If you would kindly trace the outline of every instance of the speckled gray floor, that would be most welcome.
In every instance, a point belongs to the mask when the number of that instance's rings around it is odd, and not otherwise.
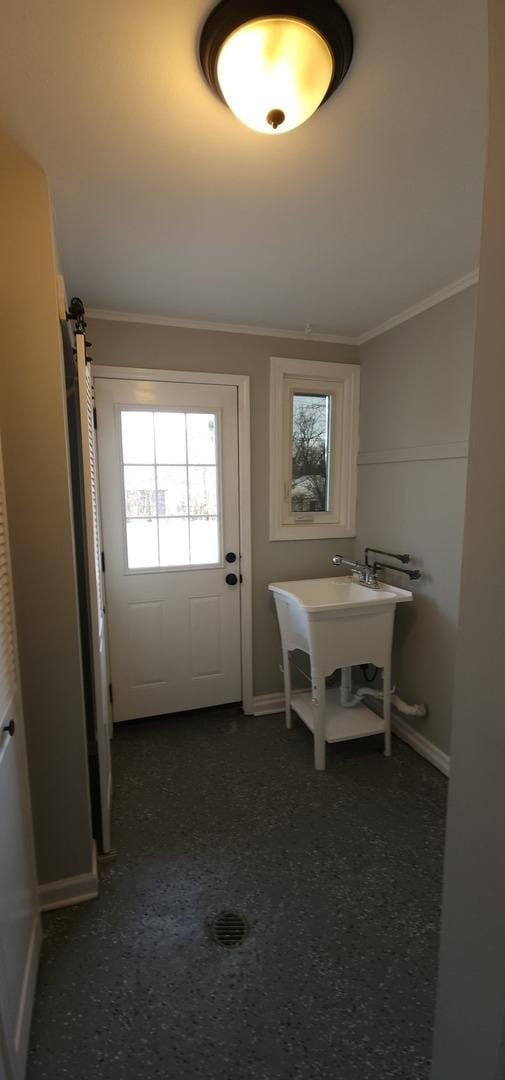
[[[329,748],[327,772],[313,772],[311,737],[300,722],[287,734],[281,716],[245,720],[235,708],[123,725],[113,742],[115,842],[120,856],[102,875],[100,900],[47,916],[28,1072],[28,1080],[138,1080],[319,1080],[428,1080],[435,984],[446,787],[444,778],[398,740],[391,760],[385,760],[375,739]],[[251,926],[250,936],[236,951],[226,951],[207,937],[204,920],[225,907],[243,912]]]

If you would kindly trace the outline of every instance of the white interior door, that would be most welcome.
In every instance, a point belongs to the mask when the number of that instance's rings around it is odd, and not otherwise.
[[[83,465],[83,478],[86,522],[86,542],[91,630],[93,690],[100,785],[102,847],[104,852],[111,851],[111,807],[112,785],[110,742],[110,707],[109,690],[110,682],[107,643],[107,631],[103,574],[101,529],[97,473],[97,459],[94,420],[94,395],[91,371],[86,359],[85,336],[81,333],[76,333],[76,340]]]
[[[241,700],[239,497],[237,387],[209,384],[99,378],[95,381],[101,498],[113,693],[114,721],[176,712]]]
[[[14,614],[2,466],[0,453],[0,1076],[21,1080],[24,1070],[41,932],[36,889],[35,867],[22,710],[20,698]]]

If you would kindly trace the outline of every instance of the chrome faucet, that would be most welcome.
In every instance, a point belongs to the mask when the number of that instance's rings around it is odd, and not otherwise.
[[[375,568],[366,564],[362,564],[356,561],[348,560],[339,555],[335,555],[331,561],[338,566],[342,565],[350,567],[352,571],[358,575],[359,582],[364,585],[371,588],[377,589],[379,586],[375,570]]]

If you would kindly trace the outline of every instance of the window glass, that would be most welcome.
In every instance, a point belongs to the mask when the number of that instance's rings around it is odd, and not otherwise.
[[[127,523],[127,539],[128,567],[133,568],[142,568],[155,567],[159,565],[157,524],[155,519],[144,520],[140,519],[129,519]]]
[[[311,393],[295,393],[292,398],[293,406],[292,447],[291,508],[292,513],[315,513],[329,511],[329,476],[328,461],[331,403],[331,395]]]
[[[122,410],[121,425],[128,567],[132,569],[208,565],[218,564],[221,558],[218,502],[216,437],[217,419],[216,414],[137,410]]]
[[[156,515],[156,494],[155,471],[154,466],[129,466],[124,467],[124,479],[126,510],[127,518],[135,518],[152,517]]]
[[[154,417],[154,424],[156,451],[156,460],[158,464],[174,465],[186,463],[186,417],[185,413],[165,412],[155,412]]]
[[[215,516],[210,518],[190,519],[191,563],[214,563],[219,561],[219,549],[218,520]]]
[[[217,514],[217,507],[216,466],[192,466],[188,469],[190,514],[194,516],[212,516]]]
[[[159,517],[172,516],[188,516],[188,494],[187,471],[185,466],[157,466],[157,495],[158,513]]]
[[[194,413],[187,416],[188,463],[197,465],[216,463],[216,417],[212,414]]]
[[[154,444],[153,413],[138,410],[122,413],[122,440],[123,460],[124,464],[133,464],[137,463],[146,464],[154,461]]]
[[[159,520],[160,556],[160,565],[173,566],[190,565],[189,532],[187,518],[168,518]]]

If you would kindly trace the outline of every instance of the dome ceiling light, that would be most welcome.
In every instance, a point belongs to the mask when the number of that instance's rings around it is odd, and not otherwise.
[[[245,125],[263,134],[282,134],[302,124],[327,100],[343,80],[349,68],[353,52],[353,34],[347,15],[335,0],[257,0],[222,0],[206,19],[200,38],[200,59],[203,71],[211,88]]]

